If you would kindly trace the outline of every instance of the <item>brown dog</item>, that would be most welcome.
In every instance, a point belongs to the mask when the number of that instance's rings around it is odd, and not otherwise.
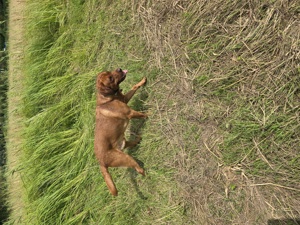
[[[132,157],[122,151],[125,147],[133,147],[139,143],[140,139],[133,141],[126,141],[124,137],[124,133],[128,124],[130,119],[135,118],[147,118],[146,114],[132,110],[127,104],[137,90],[146,83],[146,78],[143,78],[140,82],[133,86],[131,90],[127,94],[123,95],[119,89],[119,85],[126,77],[127,70],[117,69],[115,71],[109,72],[102,72],[98,74],[96,83],[97,95],[96,120],[94,149],[96,157],[99,162],[101,171],[108,188],[113,196],[117,196],[117,190],[110,174],[109,175],[108,167],[131,167],[144,176],[144,171]]]

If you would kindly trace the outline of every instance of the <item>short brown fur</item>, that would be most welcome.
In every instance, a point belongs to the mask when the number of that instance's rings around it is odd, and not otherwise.
[[[133,168],[142,175],[145,175],[144,171],[132,157],[122,151],[125,147],[132,147],[138,144],[140,140],[140,138],[134,141],[126,141],[124,135],[125,131],[130,119],[135,118],[147,118],[146,114],[131,109],[127,104],[137,90],[137,89],[146,84],[146,78],[143,78],[140,82],[133,86],[131,90],[127,94],[123,95],[119,89],[119,85],[126,77],[127,70],[117,69],[115,71],[109,72],[102,72],[98,74],[96,82],[97,96],[96,116],[95,137],[94,148],[96,157],[100,165],[100,169],[103,175],[108,188],[112,195],[117,196],[118,194],[117,190],[110,174],[109,175],[108,167],[129,167]]]

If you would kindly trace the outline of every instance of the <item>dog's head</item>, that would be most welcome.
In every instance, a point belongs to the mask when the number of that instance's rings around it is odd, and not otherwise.
[[[127,70],[123,70],[120,68],[119,68],[115,70],[110,72],[108,71],[102,72],[97,76],[96,87],[99,92],[103,95],[112,95],[116,94],[119,90],[119,84],[126,79]]]

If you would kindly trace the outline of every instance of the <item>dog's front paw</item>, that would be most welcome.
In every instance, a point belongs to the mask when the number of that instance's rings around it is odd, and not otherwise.
[[[145,76],[138,84],[140,87],[145,85],[147,83],[147,79]]]

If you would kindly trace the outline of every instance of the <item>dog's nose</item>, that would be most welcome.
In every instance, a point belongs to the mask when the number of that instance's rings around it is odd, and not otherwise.
[[[122,70],[123,69],[119,68],[115,70],[118,72],[122,72]]]

